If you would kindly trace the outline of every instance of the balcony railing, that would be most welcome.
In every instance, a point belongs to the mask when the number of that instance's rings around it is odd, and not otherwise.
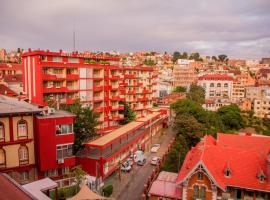
[[[44,80],[56,80],[57,78],[58,77],[54,74],[49,74],[43,73],[43,75],[42,75]]]
[[[45,87],[47,86],[43,87],[43,92],[46,93],[56,93],[63,92],[67,92],[67,88],[65,87],[60,87],[62,86],[58,87]]]
[[[79,79],[79,75],[77,74],[67,74],[66,77],[66,79],[72,80],[76,80]]]

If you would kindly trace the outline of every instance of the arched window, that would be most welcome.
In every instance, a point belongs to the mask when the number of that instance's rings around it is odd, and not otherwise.
[[[0,168],[5,168],[6,166],[6,159],[5,150],[4,149],[0,149]]]
[[[212,83],[211,82],[210,87],[214,87],[214,83]]]
[[[193,188],[193,199],[195,199],[199,198],[199,187],[196,185],[194,185]]]
[[[217,87],[221,87],[221,83],[217,83]]]
[[[17,128],[18,132],[18,138],[27,138],[28,130],[27,126],[27,122],[24,120],[20,120],[18,123],[18,130]]]
[[[206,187],[202,186],[200,189],[200,199],[206,199]]]
[[[224,83],[224,87],[228,87],[228,83]]]
[[[20,146],[19,151],[18,149],[19,159],[19,164],[21,165],[30,163],[29,162],[29,157],[28,150],[27,146]]]
[[[5,134],[4,125],[1,121],[0,123],[0,142],[5,140]]]

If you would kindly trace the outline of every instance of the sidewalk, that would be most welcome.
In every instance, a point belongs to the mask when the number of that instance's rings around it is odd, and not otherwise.
[[[126,199],[133,200],[140,199],[140,197],[142,193],[144,188],[144,184],[146,183],[149,176],[152,172],[154,168],[155,167],[150,164],[151,157],[155,155],[162,157],[162,156],[167,150],[168,145],[172,139],[175,135],[171,128],[168,128],[163,130],[164,134],[154,136],[152,139],[152,144],[158,143],[161,144],[161,147],[157,153],[153,153],[147,152],[145,154],[147,161],[145,165],[143,166],[138,166],[134,163],[133,168],[130,173],[127,173],[121,172],[121,181],[119,178],[119,171],[117,171],[105,180],[105,185],[113,184],[113,193],[111,197],[115,198],[116,199]]]

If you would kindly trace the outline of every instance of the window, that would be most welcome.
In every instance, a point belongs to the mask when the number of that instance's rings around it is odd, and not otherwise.
[[[27,137],[27,122],[24,120],[20,120],[18,123],[18,137],[21,138]]]
[[[20,181],[23,182],[27,182],[29,179],[29,172],[27,171],[23,171],[25,172],[21,172],[20,175]]]
[[[224,87],[228,87],[228,83],[226,83],[225,82]]]
[[[44,175],[46,177],[53,177],[58,176],[58,170],[56,169],[53,169],[46,171]]]
[[[19,162],[20,166],[22,164],[28,164],[29,160],[28,149],[26,146],[21,146],[18,151],[19,157]]]
[[[62,168],[62,175],[68,174],[69,172],[69,167],[67,165],[66,167]]]
[[[195,199],[199,198],[199,188],[196,184],[194,187],[193,185],[193,199]]]
[[[53,55],[52,61],[55,62],[62,62],[62,57],[54,56]]]
[[[57,125],[56,128],[56,134],[66,134],[73,133],[73,125],[71,124],[63,124],[61,125]]]
[[[203,173],[202,172],[198,172],[198,180],[203,180]]]
[[[211,82],[210,87],[214,87],[214,83],[212,83]]]
[[[200,199],[205,199],[206,197],[206,187],[202,186],[200,189]]]
[[[5,136],[4,125],[1,121],[0,123],[0,142],[5,140]]]
[[[217,87],[221,87],[221,83],[217,83]]]
[[[57,146],[57,160],[62,159],[73,156],[73,145],[71,144],[67,145],[65,145]]]
[[[79,58],[68,58],[68,62],[71,63],[79,63]]]
[[[224,174],[226,177],[230,177],[231,175],[231,170],[228,168],[226,168],[224,172]]]
[[[0,149],[0,168],[2,168],[6,167],[6,161],[5,150],[4,149]]]

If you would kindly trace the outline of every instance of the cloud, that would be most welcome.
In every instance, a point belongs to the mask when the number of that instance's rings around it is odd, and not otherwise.
[[[232,57],[251,58],[257,58],[269,56],[270,36],[270,0],[217,0],[161,0],[63,0],[26,0],[22,1],[12,0],[0,0],[0,45],[5,48],[11,49],[19,47],[26,48],[31,48],[72,50],[72,35],[74,27],[76,31],[76,44],[77,50],[111,50],[128,51],[149,50],[162,52],[167,51],[172,52],[176,50],[193,52],[198,51],[204,55],[224,53]]]

